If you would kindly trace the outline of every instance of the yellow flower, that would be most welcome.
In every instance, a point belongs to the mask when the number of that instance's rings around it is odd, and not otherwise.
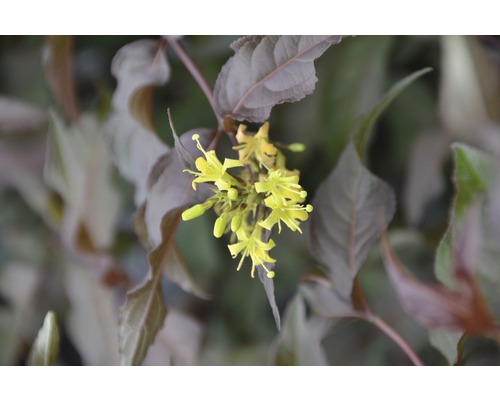
[[[301,234],[302,232],[299,226],[300,224],[299,220],[304,221],[308,219],[308,213],[312,211],[313,207],[310,205],[304,206],[297,204],[293,201],[289,201],[284,204],[280,200],[273,196],[270,196],[264,200],[266,206],[272,209],[270,215],[263,221],[259,222],[259,225],[268,230],[271,230],[274,225],[278,223],[278,232],[281,233],[281,222],[284,222],[293,232],[298,230]]]
[[[239,242],[228,246],[228,247],[233,258],[236,258],[237,255],[241,253],[241,258],[237,268],[239,271],[245,258],[250,257],[252,261],[252,265],[251,276],[254,277],[255,267],[260,266],[265,269],[269,278],[273,278],[275,274],[266,267],[264,263],[273,263],[277,261],[270,257],[268,253],[275,245],[274,241],[271,238],[266,244],[261,240],[262,234],[262,229],[256,225],[250,236],[244,227],[241,227],[236,233]]]
[[[242,161],[231,159],[225,159],[223,165],[218,159],[214,150],[206,151],[204,150],[199,141],[199,135],[194,133],[193,138],[197,143],[198,149],[203,153],[205,157],[200,157],[196,159],[195,164],[198,171],[183,170],[196,176],[192,183],[193,189],[196,190],[196,183],[208,182],[212,182],[221,190],[228,190],[233,186],[238,186],[239,183],[233,176],[226,172],[227,169],[237,167],[242,167],[243,165]]]
[[[236,137],[237,140],[240,145],[234,147],[235,150],[239,150],[239,160],[246,164],[250,164],[253,156],[256,158],[260,166],[264,166],[269,169],[274,167],[275,162],[275,158],[278,151],[275,146],[268,141],[269,122],[265,122],[260,128],[256,134],[252,136],[245,134],[246,126],[240,123]]]
[[[284,205],[287,203],[287,199],[296,202],[302,202],[308,194],[298,183],[299,179],[298,172],[290,175],[290,171],[286,171],[279,169],[271,171],[267,177],[262,178],[261,182],[255,182],[255,188],[258,193],[266,193],[272,195],[277,200],[279,199]]]

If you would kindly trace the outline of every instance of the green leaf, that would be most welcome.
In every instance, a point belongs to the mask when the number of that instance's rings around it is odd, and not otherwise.
[[[396,97],[409,85],[421,76],[431,71],[431,68],[424,68],[412,74],[396,83],[371,110],[360,116],[351,134],[351,140],[355,145],[359,155],[363,158],[373,127],[381,114]]]
[[[342,36],[299,36],[287,35],[283,36],[252,36],[244,37],[234,42],[231,46],[235,53],[222,68],[215,85],[214,92],[216,107],[221,116],[228,115],[237,120],[246,120],[252,122],[263,122],[269,117],[272,107],[281,103],[298,101],[313,92],[317,80],[314,67],[314,60],[321,56],[331,45],[338,43],[342,40]]]
[[[454,331],[435,329],[429,330],[429,337],[431,345],[442,353],[450,365],[454,365],[457,360],[457,347],[459,342],[463,335],[463,332],[459,331]]]
[[[495,174],[495,162],[489,155],[465,144],[455,143],[452,147],[454,154],[455,170],[454,177],[456,193],[454,203],[454,213],[455,223],[457,218],[462,218],[467,208],[471,204],[478,194],[485,193]]]
[[[321,341],[325,334],[329,325],[327,320],[316,317],[307,318],[305,304],[300,294],[296,294],[290,302],[285,313],[283,327],[272,349],[272,362],[276,365],[300,365],[304,366],[321,365],[327,365],[327,359],[321,345]]]
[[[353,144],[349,144],[343,153],[335,169],[319,187],[312,203],[314,207],[310,217],[310,226],[308,240],[311,254],[325,269],[337,298],[347,305],[351,305],[351,295],[354,279],[366,258],[369,251],[383,230],[385,230],[395,211],[395,198],[392,190],[388,185],[368,171],[362,164]]]
[[[450,226],[441,241],[437,250],[434,268],[437,278],[449,288],[456,288],[453,269],[453,240],[456,230],[460,228],[463,219],[469,207],[479,195],[486,193],[493,179],[496,170],[495,161],[487,154],[467,145],[458,143],[454,143],[452,147],[454,158],[454,174],[455,194],[450,221]]]
[[[120,361],[122,365],[141,365],[149,348],[154,341],[157,334],[163,325],[167,312],[162,293],[161,280],[166,262],[173,243],[175,232],[180,219],[182,209],[173,209],[165,215],[161,223],[162,243],[149,253],[148,260],[150,267],[150,271],[144,282],[127,294],[127,299],[120,311],[119,318],[119,331]]]
[[[34,343],[29,354],[27,364],[33,366],[47,366],[54,365],[59,351],[59,334],[56,322],[55,314],[51,311],[49,311],[46,316],[42,327],[38,333]]]

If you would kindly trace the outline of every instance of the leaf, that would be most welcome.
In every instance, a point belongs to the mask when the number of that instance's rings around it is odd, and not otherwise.
[[[281,329],[280,313],[276,303],[274,291],[274,280],[267,277],[267,272],[262,268],[257,268],[258,275],[259,279],[264,287],[268,300],[272,310],[273,315],[278,331]],[[274,269],[274,264],[266,263],[266,267],[270,270]]]
[[[127,298],[119,313],[119,330],[120,364],[125,365],[140,365],[146,356],[148,349],[154,341],[158,332],[163,326],[167,311],[163,298],[161,283],[161,279],[167,258],[172,245],[177,225],[179,222],[182,209],[173,209],[163,217],[161,226],[162,238],[162,243],[148,254],[148,260],[150,271],[144,282],[139,285],[127,294]]]
[[[37,336],[29,354],[27,364],[31,366],[49,366],[55,364],[59,350],[59,334],[56,322],[55,314],[51,311],[49,311],[46,316],[42,327]]]
[[[73,247],[78,245],[79,235],[83,229],[88,233],[93,249],[107,249],[112,243],[118,218],[120,199],[117,192],[112,183],[112,167],[104,146],[101,127],[94,116],[88,115],[82,115],[77,124],[65,127],[60,119],[56,114],[52,113],[50,119],[49,141],[44,173],[46,183],[60,194],[65,203],[63,225],[61,229],[61,235],[65,243]]]
[[[353,281],[367,256],[370,249],[377,239],[380,233],[388,224],[394,214],[395,206],[394,194],[388,185],[370,173],[362,164],[357,154],[353,144],[349,144],[343,153],[335,169],[319,187],[312,203],[314,208],[310,218],[310,226],[308,240],[311,254],[325,269],[337,298],[347,305],[351,304],[351,294],[353,287]]]
[[[450,288],[455,288],[452,264],[453,239],[455,235],[455,231],[460,227],[467,209],[479,195],[486,193],[492,181],[496,169],[494,160],[485,153],[464,144],[456,143],[452,145],[454,165],[454,174],[453,178],[455,187],[455,197],[453,202],[450,226],[441,241],[436,254],[436,260],[434,268],[436,275],[440,281]]]
[[[315,313],[324,318],[335,318],[335,316],[341,317],[355,310],[351,301],[348,302],[344,299],[340,298],[338,293],[330,281],[324,278],[315,276],[310,276],[305,278],[299,287],[299,291]]]
[[[28,103],[15,99],[0,95],[0,135],[15,132],[34,131],[41,130],[47,122],[47,116],[45,112],[37,107]]]
[[[79,265],[73,262],[67,262],[65,266],[64,283],[66,291],[70,304],[66,320],[66,328],[72,342],[78,350],[84,364],[90,366],[109,366],[118,365],[119,361],[117,335],[118,331],[117,318],[117,307],[115,295],[111,288],[106,287],[93,276],[89,267],[94,267],[94,265]]]
[[[175,365],[197,365],[203,337],[204,329],[200,322],[189,315],[177,309],[170,309],[166,319],[165,324],[158,334],[158,338],[150,348],[144,363],[146,365],[169,365],[172,358]]]
[[[148,131],[154,132],[154,125],[152,121],[152,85],[164,85],[168,80],[170,76],[170,67],[167,61],[164,48],[165,42],[151,39],[143,39],[128,44],[124,46],[118,51],[113,59],[111,69],[113,75],[117,78],[118,84],[113,96],[113,105],[116,111],[124,113],[129,113]]]
[[[174,140],[174,147],[177,152],[179,159],[183,165],[187,168],[192,170],[196,170],[195,160],[189,151],[188,151],[179,138],[173,124],[172,118],[170,113],[170,109],[167,109],[170,126]]]
[[[73,73],[72,55],[73,47],[73,36],[68,36],[59,35],[55,36],[49,36],[44,51],[44,63],[47,82],[55,98],[65,117],[71,121],[76,121],[79,117],[80,112],[76,94],[75,83]]]
[[[463,332],[459,331],[453,331],[433,329],[429,331],[429,337],[431,345],[441,352],[446,359],[450,365],[454,365],[457,360],[457,347],[459,342],[463,335]]]
[[[228,115],[239,120],[246,120],[252,122],[263,122],[269,117],[272,107],[281,103],[298,101],[313,92],[317,80],[314,67],[314,60],[320,56],[332,45],[341,42],[342,36],[255,36],[245,37],[233,43],[232,47],[235,53],[222,68],[214,87],[215,107],[221,116]]]
[[[273,346],[272,353],[272,362],[276,365],[298,365],[302,366],[317,365],[327,365],[327,360],[324,351],[321,346],[321,341],[324,336],[329,325],[327,320],[315,317],[307,318],[305,304],[301,296],[298,293],[290,302],[285,313],[283,329],[281,331]]]
[[[413,225],[417,224],[422,217],[427,203],[441,194],[445,188],[445,184],[442,171],[443,165],[447,156],[450,142],[450,138],[441,132],[430,132],[418,136],[413,145],[406,176],[406,184],[404,194],[404,204],[408,221]]]
[[[176,152],[169,152],[158,159],[152,169],[148,179],[148,188],[146,208],[144,216],[148,234],[148,240],[153,248],[161,242],[161,233],[159,227],[159,223],[164,215],[172,209],[180,207],[187,207],[194,204],[202,202],[213,193],[209,188],[209,185],[197,185],[197,191],[193,190],[191,183],[193,179],[193,175],[182,171],[185,169]],[[214,136],[214,131],[202,128],[188,131],[179,138],[185,148],[192,154],[193,158],[199,157],[202,153],[196,148],[196,144],[192,139],[193,133],[200,133],[200,142],[206,149]]]
[[[382,244],[384,263],[389,277],[404,310],[419,323],[427,328],[435,328],[451,330],[465,330],[473,334],[479,334],[491,330],[494,325],[474,281],[463,275],[458,276],[459,280],[459,290],[453,291],[442,285],[427,285],[418,281],[412,276],[391,251],[387,238],[383,235]]]
[[[170,150],[156,135],[152,118],[152,85],[161,85],[166,83],[170,75],[170,69],[165,54],[162,41],[146,39],[133,42],[122,47],[113,58],[112,65],[112,73],[117,78],[118,84],[113,96],[114,112],[106,122],[104,132],[108,150],[121,175],[130,181],[135,185],[135,205],[140,206],[145,201],[147,192],[147,179],[153,166],[160,156],[165,154]]]
[[[371,133],[376,122],[382,113],[395,98],[409,85],[421,76],[431,71],[431,68],[424,68],[412,74],[396,83],[370,111],[361,115],[357,121],[354,129],[351,134],[351,140],[355,145],[359,155],[363,158],[369,139]]]
[[[104,139],[106,143],[107,151],[122,176],[134,184],[135,188],[135,193],[134,198],[136,206],[143,204],[147,195],[147,187],[148,177],[154,165],[161,156],[169,152],[169,147],[161,141],[155,133],[146,129],[130,115],[126,113],[114,113],[106,122],[104,126]]]

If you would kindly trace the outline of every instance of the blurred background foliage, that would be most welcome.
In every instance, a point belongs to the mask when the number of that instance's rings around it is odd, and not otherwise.
[[[371,108],[395,81],[428,66],[433,70],[413,83],[393,102],[376,125],[367,157],[367,165],[372,172],[391,185],[397,193],[397,213],[390,226],[390,238],[400,257],[421,280],[433,281],[434,252],[448,224],[448,214],[453,193],[449,140],[458,140],[491,150],[487,143],[500,143],[498,128],[483,136],[475,134],[486,118],[494,126],[500,115],[499,79],[500,37],[447,38],[430,36],[363,36],[348,38],[334,46],[315,62],[318,79],[315,92],[298,103],[276,106],[270,117],[270,136],[273,141],[306,143],[306,152],[288,154],[288,167],[301,169],[301,183],[312,199],[320,182],[330,173],[348,140],[349,130],[357,116]],[[0,365],[24,364],[31,345],[47,311],[54,310],[61,330],[61,351],[58,362],[63,365],[113,363],[113,357],[100,359],[93,354],[102,346],[110,346],[99,333],[104,322],[88,316],[101,307],[99,290],[84,280],[100,280],[88,271],[71,283],[66,269],[61,266],[62,249],[48,217],[37,212],[37,183],[29,177],[43,166],[47,128],[46,120],[42,117],[18,130],[0,129],[0,278]],[[269,349],[278,334],[262,285],[245,271],[237,272],[223,240],[217,240],[211,235],[214,215],[208,214],[180,226],[174,239],[197,283],[213,296],[211,300],[200,300],[165,280],[164,293],[168,305],[176,310],[167,317],[174,331],[168,339],[179,352],[149,354],[146,364],[265,365],[269,360]],[[0,95],[27,103],[43,114],[56,105],[46,79],[43,64],[45,37],[0,36]],[[122,46],[140,38],[123,36],[76,36],[73,42],[73,68],[80,109],[104,115],[117,83],[110,72],[111,59]],[[204,95],[175,54],[166,47],[172,74],[167,84],[154,90],[154,121],[159,137],[171,147],[173,143],[166,112],[170,108],[178,133],[200,127],[216,128],[216,121]],[[366,322],[341,321],[323,343],[329,363],[336,365],[407,365],[410,361],[388,338]],[[402,311],[386,276],[376,246],[360,274],[360,282],[372,307],[410,343],[428,365],[445,365],[444,357],[430,346],[426,331]],[[285,231],[275,239],[277,245],[271,254],[278,260],[275,287],[277,303],[282,313],[297,289],[301,277],[315,267],[304,236]],[[135,210],[132,185],[115,173],[112,180],[121,194],[121,207],[118,228],[112,250],[132,285],[137,283],[147,272],[146,252],[134,233],[132,221]],[[224,62],[232,55],[229,45],[237,36],[187,36],[180,41],[212,86]],[[473,352],[468,364],[500,364],[500,351],[494,342],[480,338],[469,341],[467,345]],[[100,279],[101,284],[114,292],[119,306],[128,285]],[[461,89],[470,102],[457,105]],[[7,164],[7,155],[15,154],[15,160]],[[481,100],[473,100],[477,89]],[[469,64],[476,73],[467,73]]]

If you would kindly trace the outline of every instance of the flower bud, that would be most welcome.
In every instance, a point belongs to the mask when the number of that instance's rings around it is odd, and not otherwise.
[[[232,218],[231,223],[231,231],[234,232],[239,231],[237,230],[241,227],[242,221],[242,216],[243,215],[239,214]]]
[[[224,233],[226,226],[227,222],[227,218],[225,216],[221,216],[216,219],[214,226],[213,233],[216,238],[220,238]]]
[[[206,210],[205,206],[202,204],[196,204],[182,213],[182,218],[185,222],[186,221],[196,218],[202,215]]]
[[[305,149],[305,145],[301,143],[292,143],[287,146],[287,149],[293,152],[303,152]]]
[[[228,194],[228,198],[233,201],[237,199],[238,195],[238,193],[237,189],[233,188],[230,188],[227,193]]]

